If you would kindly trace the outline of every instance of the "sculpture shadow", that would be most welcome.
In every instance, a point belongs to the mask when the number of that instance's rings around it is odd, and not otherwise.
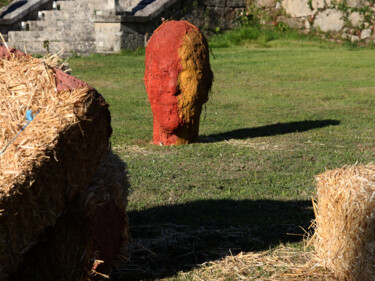
[[[130,227],[133,240],[130,246],[128,259],[113,275],[113,280],[146,280],[169,277],[182,270],[190,270],[197,265],[208,261],[215,260],[233,253],[233,255],[242,251],[258,251],[268,249],[277,244],[299,241],[303,238],[303,231],[300,227],[307,229],[314,217],[311,201],[235,200],[202,200],[179,205],[162,206],[140,211],[129,211]]]
[[[313,129],[339,125],[341,121],[329,119],[323,120],[308,120],[295,122],[279,123],[259,127],[251,128],[247,128],[237,129],[232,131],[215,134],[204,136],[204,135],[199,137],[199,142],[208,143],[217,142],[225,140],[234,139],[241,139],[261,137],[280,135],[284,134],[307,131]]]

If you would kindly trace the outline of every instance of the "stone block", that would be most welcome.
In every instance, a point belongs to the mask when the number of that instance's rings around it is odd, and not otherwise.
[[[204,27],[205,23],[205,13],[203,9],[194,9],[189,13],[184,15],[181,19],[181,20],[185,20],[193,24],[199,28],[200,29],[202,29]]]
[[[218,27],[221,29],[227,29],[227,24],[226,15],[228,11],[230,11],[231,10],[227,8],[213,7],[207,7],[206,11],[205,26],[211,29],[214,29]]]
[[[144,35],[140,34],[135,34],[123,33],[121,39],[121,48],[128,49],[136,49],[145,45],[145,39]]]
[[[289,25],[288,26],[294,29],[301,29],[305,28],[305,20],[301,18],[286,18],[285,22]]]
[[[310,16],[314,13],[313,12],[310,8],[307,0],[283,0],[282,2],[282,6],[287,14],[288,14],[292,17],[303,17]]]
[[[268,8],[274,8],[276,5],[276,0],[257,0],[255,1],[254,2],[255,6],[261,8],[263,7]]]
[[[322,9],[325,7],[325,0],[312,0],[311,3],[313,10]]]
[[[203,6],[214,7],[225,7],[226,5],[226,0],[200,0],[199,3],[200,4],[205,5]]]
[[[121,23],[97,23],[97,21],[94,25],[95,29],[95,33],[111,33],[120,32],[121,30]]]
[[[347,0],[346,2],[347,6],[354,8],[361,8],[365,6],[365,1],[363,0]]]
[[[363,39],[361,40],[366,39],[371,37],[371,29],[365,29],[361,31],[361,33],[360,38]]]
[[[121,23],[95,23],[95,36],[96,48],[96,52],[101,53],[110,53],[117,52],[121,51],[121,34],[122,36],[121,27]]]
[[[246,8],[247,2],[249,1],[243,0],[230,0],[232,1],[227,1],[226,7],[227,5],[227,7],[242,8]]]
[[[351,37],[351,42],[355,42],[359,41],[359,36],[353,35]]]
[[[363,23],[364,19],[363,15],[362,15],[358,12],[354,12],[350,14],[348,18],[350,23],[353,27],[358,27]]]
[[[314,23],[314,27],[319,28],[320,28],[321,31],[325,32],[334,31],[336,32],[341,30],[345,24],[343,18],[343,14],[341,11],[333,9],[328,9],[324,11],[319,13],[316,17]]]

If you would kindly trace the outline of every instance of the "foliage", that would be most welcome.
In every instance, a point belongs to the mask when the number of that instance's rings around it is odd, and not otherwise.
[[[210,46],[214,48],[226,48],[228,47],[242,45],[249,42],[264,46],[265,43],[275,40],[285,38],[293,39],[298,40],[320,40],[316,37],[311,37],[301,34],[294,30],[289,29],[286,23],[280,21],[275,23],[275,28],[271,28],[258,25],[246,26],[241,28],[228,31],[222,34],[219,34],[209,39]]]
[[[247,5],[247,9],[246,11],[242,11],[237,19],[240,23],[242,27],[243,26],[255,25],[259,24],[259,18],[261,13],[259,8],[257,7],[253,1],[249,1],[249,2]]]
[[[307,0],[308,5],[311,10],[313,10],[312,0]]]
[[[12,2],[12,0],[0,0],[0,9],[4,7]]]
[[[285,31],[289,28],[288,24],[282,21],[277,21],[275,27],[280,31]]]

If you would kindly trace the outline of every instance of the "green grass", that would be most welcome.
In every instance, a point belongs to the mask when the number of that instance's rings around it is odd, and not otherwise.
[[[113,129],[112,146],[127,164],[132,191],[129,197],[129,214],[134,240],[158,254],[153,256],[141,248],[133,249],[132,262],[124,267],[124,273],[136,280],[144,278],[156,279],[171,276],[180,270],[189,270],[198,263],[214,259],[227,254],[230,247],[234,253],[243,250],[262,250],[283,243],[299,241],[300,237],[286,235],[286,233],[302,233],[298,226],[308,227],[313,216],[310,200],[314,193],[314,176],[327,170],[360,162],[367,163],[374,160],[375,152],[374,124],[375,86],[375,52],[371,49],[335,45],[312,38],[301,37],[292,32],[284,34],[254,29],[249,36],[244,29],[210,39],[212,49],[211,64],[215,77],[211,97],[201,117],[200,143],[175,147],[161,147],[152,145],[152,115],[143,83],[144,63],[144,51],[126,52],[118,55],[94,56],[70,59],[70,64],[74,75],[86,81],[100,92],[110,104]]]
[[[210,48],[226,48],[241,45],[246,43],[250,41],[258,46],[267,47],[267,42],[274,41],[278,39],[289,39],[303,41],[312,40],[311,36],[303,35],[293,30],[281,31],[277,29],[263,28],[257,25],[251,25],[218,34],[210,39]],[[317,40],[317,38],[314,39]]]
[[[12,2],[12,0],[0,0],[0,9],[4,7]]]

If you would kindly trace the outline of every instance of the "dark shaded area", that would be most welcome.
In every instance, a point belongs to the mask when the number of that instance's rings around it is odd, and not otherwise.
[[[11,13],[20,7],[27,3],[27,0],[23,0],[25,1],[18,1],[10,5],[5,11],[0,14],[0,18],[4,18],[6,15]]]
[[[157,207],[142,211],[135,211],[129,212],[130,226],[131,232],[134,242],[130,247],[128,257],[129,261],[123,264],[113,275],[113,280],[141,280],[168,277],[182,270],[190,270],[195,266],[204,262],[221,258],[229,254],[229,250],[234,254],[244,251],[258,251],[268,249],[273,246],[282,243],[301,241],[304,233],[300,226],[307,230],[314,216],[311,201],[303,201],[241,200],[202,200],[179,205]]]
[[[123,231],[128,225],[126,214],[119,200],[127,192],[129,187],[126,164],[117,155],[110,151],[86,187],[78,191],[71,201],[65,205],[54,223],[49,224],[40,235],[32,240],[38,243],[24,249],[22,262],[18,264],[16,269],[6,281],[71,281],[88,280],[87,276],[95,265],[97,271],[101,273],[110,274],[112,263],[123,243]],[[42,202],[44,193],[36,192]],[[91,281],[108,280],[106,279],[90,278]],[[99,260],[104,262],[98,265],[93,262]]]
[[[135,13],[141,10],[147,6],[148,5],[154,2],[156,0],[143,0],[137,4],[137,6],[132,9],[132,15],[135,15]]]
[[[252,128],[247,128],[237,129],[232,131],[215,134],[204,136],[200,136],[199,141],[204,143],[208,143],[215,142],[232,139],[241,139],[261,137],[280,135],[284,134],[307,131],[313,129],[339,125],[341,121],[329,119],[324,120],[310,120],[294,122],[280,123],[258,127]]]

